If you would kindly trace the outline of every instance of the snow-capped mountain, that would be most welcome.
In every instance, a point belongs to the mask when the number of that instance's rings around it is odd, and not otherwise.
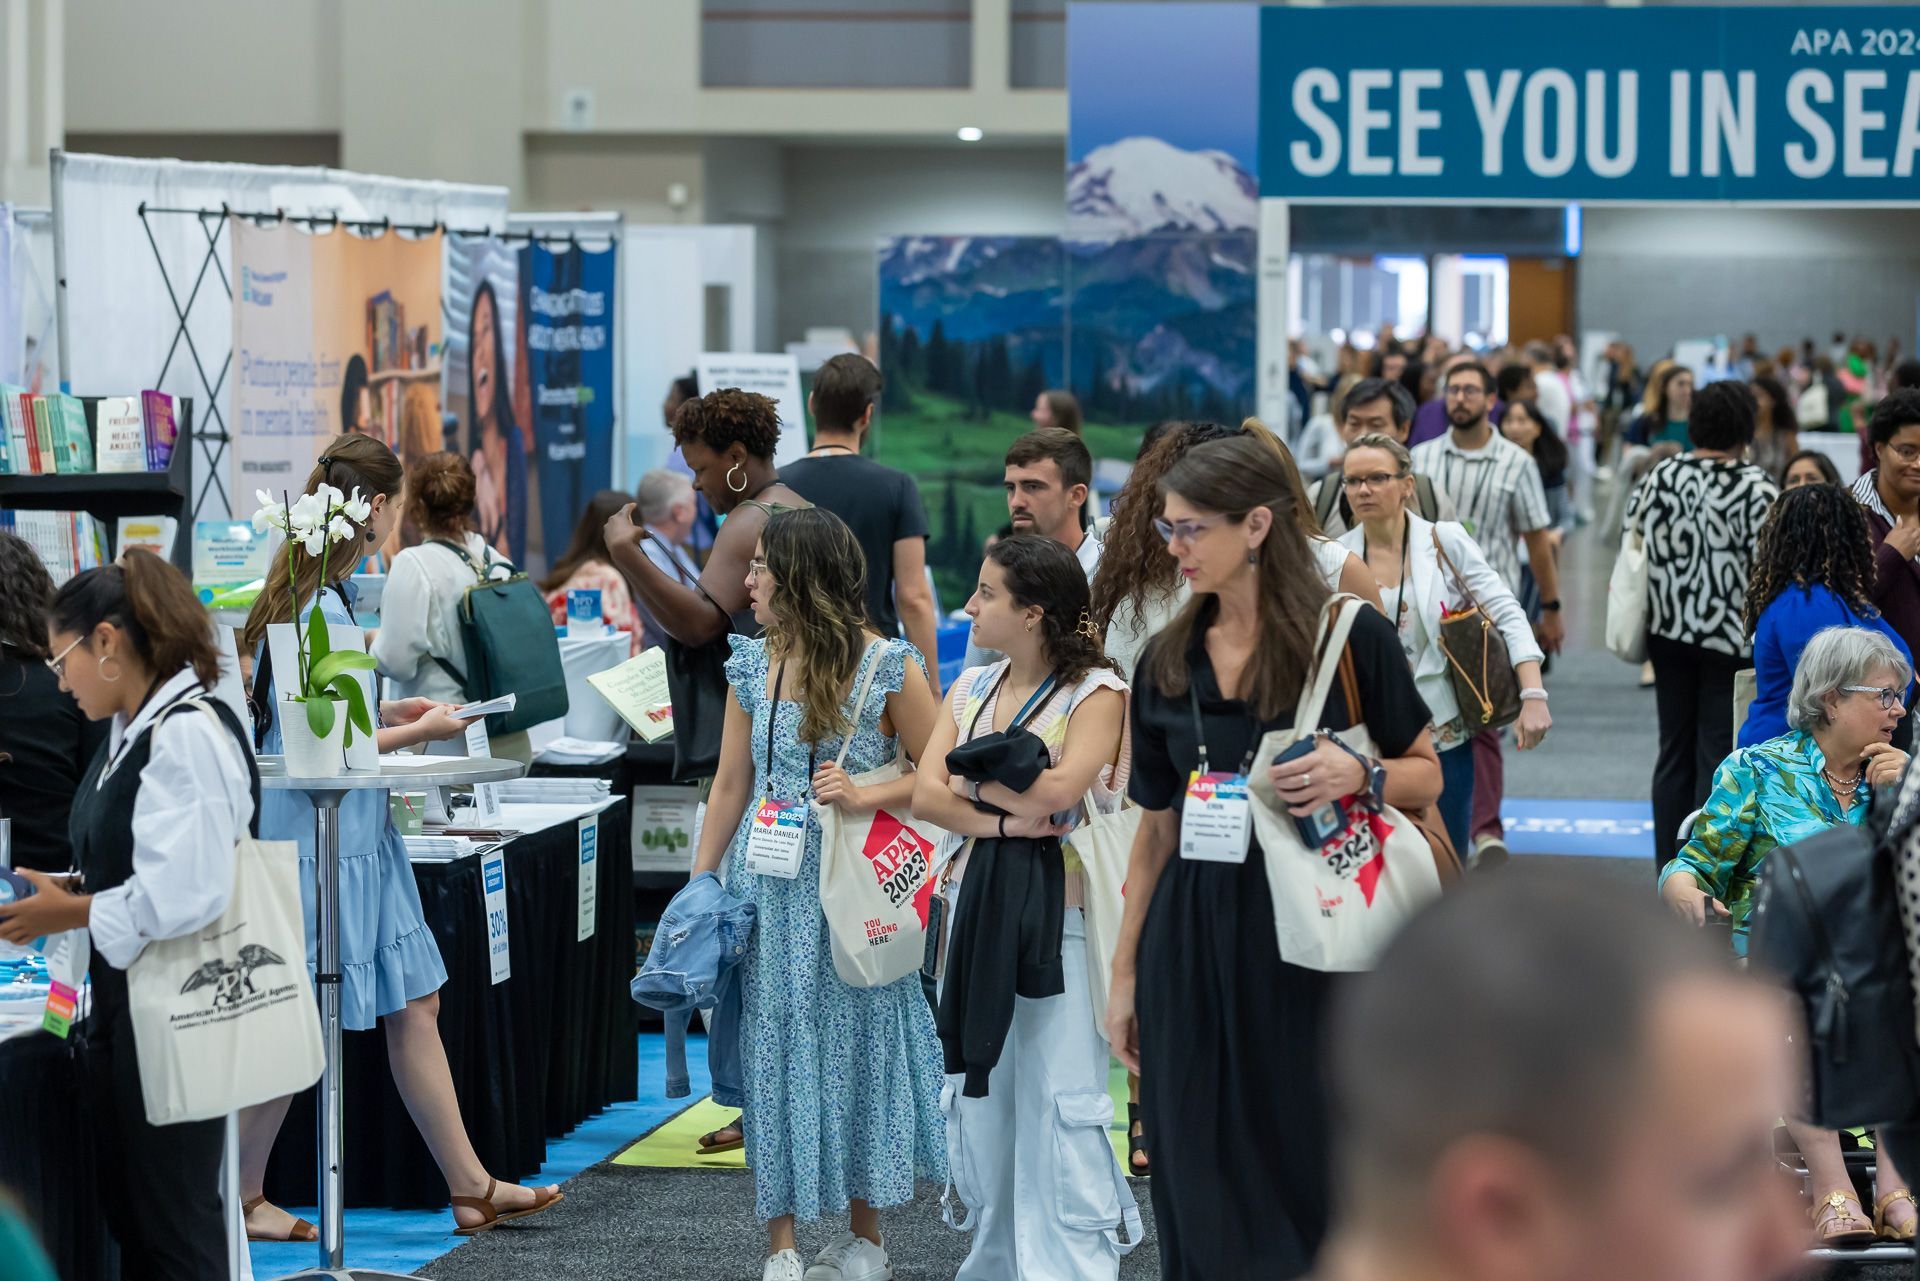
[[[1070,168],[1068,178],[1068,221],[1074,235],[1137,236],[1166,231],[1220,232],[1257,228],[1258,189],[1254,179],[1229,156],[1217,151],[1186,151],[1153,137],[1134,136],[1097,148]]]

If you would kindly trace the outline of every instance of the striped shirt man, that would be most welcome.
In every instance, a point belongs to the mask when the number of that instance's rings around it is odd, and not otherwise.
[[[1516,543],[1525,534],[1548,528],[1552,523],[1539,473],[1531,453],[1496,433],[1479,449],[1467,449],[1456,444],[1453,431],[1411,449],[1414,472],[1430,477],[1435,488],[1449,498],[1461,522],[1474,537],[1488,561],[1518,596],[1521,566]]]

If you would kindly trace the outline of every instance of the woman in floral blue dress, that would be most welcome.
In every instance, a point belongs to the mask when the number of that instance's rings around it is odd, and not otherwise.
[[[878,1225],[877,1209],[911,1200],[916,1178],[945,1178],[946,1146],[938,1100],[944,1077],[934,1025],[916,973],[882,987],[856,989],[838,977],[819,896],[820,826],[811,820],[791,853],[748,840],[761,801],[816,802],[854,814],[909,810],[914,775],[881,785],[855,787],[850,778],[922,749],[938,710],[923,668],[910,644],[874,635],[865,624],[863,555],[847,526],[823,509],[781,511],[769,518],[747,578],[751,606],[766,636],[735,639],[726,671],[735,697],[728,704],[721,753],[694,871],[716,871],[726,857],[728,891],[756,905],[756,929],[744,969],[741,1057],[746,1089],[746,1153],[755,1178],[756,1215],[769,1223],[770,1248],[762,1278],[772,1281],[882,1281],[892,1275]],[[803,1273],[793,1224],[846,1209],[851,1223]],[[871,669],[872,683],[855,725],[850,723],[858,687]],[[835,761],[848,734],[852,736],[843,767]]]

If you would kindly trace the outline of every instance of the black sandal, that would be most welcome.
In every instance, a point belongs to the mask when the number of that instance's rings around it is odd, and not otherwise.
[[[1127,1105],[1129,1125],[1128,1139],[1129,1153],[1129,1173],[1136,1177],[1147,1177],[1151,1172],[1144,1126],[1139,1117],[1139,1104],[1130,1101]],[[1142,1133],[1133,1133],[1136,1126],[1141,1126]]]

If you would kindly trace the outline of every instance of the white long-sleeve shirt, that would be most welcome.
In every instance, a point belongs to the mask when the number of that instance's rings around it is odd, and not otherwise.
[[[380,627],[370,650],[382,674],[391,682],[388,698],[425,697],[437,702],[463,703],[468,695],[434,660],[438,656],[466,675],[468,660],[459,630],[458,610],[465,593],[479,581],[470,565],[447,548],[431,543],[403,549],[393,559],[381,600]],[[491,565],[486,544],[478,534],[469,533],[463,543],[475,563]]]
[[[233,734],[215,715],[195,709],[179,710],[150,730],[158,713],[181,697],[197,693],[212,698],[189,668],[164,681],[133,720],[117,715],[110,732],[105,779],[144,732],[154,735],[148,762],[142,771],[132,818],[133,872],[127,882],[93,895],[89,925],[93,946],[115,968],[128,968],[150,940],[180,937],[215,921],[226,908],[233,888],[235,843],[247,832],[253,811],[249,767]],[[81,795],[75,804],[88,804],[94,798]]]

